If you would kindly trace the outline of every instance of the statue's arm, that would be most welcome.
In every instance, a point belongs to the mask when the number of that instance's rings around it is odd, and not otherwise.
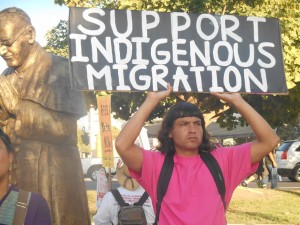
[[[55,111],[45,108],[37,103],[29,101],[20,101],[17,113],[16,113],[14,129],[16,136],[22,139],[26,139],[46,142],[53,143],[57,144],[62,143],[68,144],[70,141],[74,141],[74,137],[76,137],[76,123],[73,122],[76,120],[73,115]]]

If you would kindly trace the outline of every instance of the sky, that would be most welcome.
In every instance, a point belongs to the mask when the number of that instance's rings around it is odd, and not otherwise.
[[[46,43],[46,39],[44,37],[47,32],[58,24],[60,20],[67,20],[69,11],[68,7],[64,6],[56,5],[54,4],[54,0],[0,0],[0,11],[6,8],[11,7],[17,7],[22,9],[28,14],[31,19],[31,21],[36,30],[37,35],[36,40],[44,47]],[[0,74],[6,67],[6,63],[1,57],[0,62]]]

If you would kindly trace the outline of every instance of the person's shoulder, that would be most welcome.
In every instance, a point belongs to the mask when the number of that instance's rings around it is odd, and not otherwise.
[[[29,192],[31,193],[30,198],[28,210],[28,214],[30,218],[29,220],[33,219],[35,225],[36,224],[42,224],[49,225],[51,224],[51,220],[50,211],[48,204],[46,200],[41,194],[34,192]]]
[[[240,145],[225,146],[219,147],[213,150],[212,153],[217,152],[221,152],[225,150],[236,150],[247,149],[251,147],[251,142],[245,142],[247,143],[238,144]]]
[[[119,187],[115,189],[122,195],[134,192],[129,190],[128,190],[125,188],[121,186],[119,186]]]
[[[35,192],[30,192],[31,194],[31,198],[36,199],[38,199],[40,201],[46,201],[44,197],[40,194]]]
[[[155,148],[153,148],[149,150],[143,149],[143,152],[146,154],[153,155],[157,157],[164,157],[165,155]]]
[[[163,163],[164,160],[166,155],[155,149],[147,150],[143,149],[143,154],[145,159],[147,160],[149,164],[154,163],[155,165],[159,165]]]
[[[29,203],[30,207],[32,205],[36,205],[40,206],[43,205],[47,207],[48,207],[48,205],[46,199],[40,194],[39,193],[26,191],[29,195],[27,196],[31,199],[29,199]],[[17,192],[24,191],[16,188],[13,190],[19,191]]]
[[[30,199],[29,204],[32,205],[37,205],[39,207],[44,207],[48,208],[48,205],[46,200],[41,194],[34,192],[30,192]]]
[[[226,157],[231,157],[236,154],[246,154],[244,153],[251,150],[251,142],[247,142],[242,144],[230,146],[220,147],[217,148],[212,151],[211,152],[212,155],[218,159],[218,158],[222,158],[228,156]]]
[[[110,203],[113,198],[113,195],[111,190],[107,192],[106,192],[103,197],[101,203],[101,205],[104,201],[106,203],[104,204],[109,203]]]
[[[127,195],[134,194],[140,194],[140,195],[144,193],[145,190],[144,189],[140,184],[135,190],[129,190],[121,186],[116,189],[118,190],[120,194],[129,194]]]

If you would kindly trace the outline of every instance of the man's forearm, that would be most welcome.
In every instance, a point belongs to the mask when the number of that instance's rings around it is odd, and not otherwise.
[[[126,124],[120,133],[116,141],[124,150],[129,149],[131,145],[133,145],[141,130],[145,122],[158,103],[158,102],[155,101],[148,98],[146,100],[141,106],[138,110],[130,119]]]
[[[279,142],[279,138],[271,127],[264,118],[245,101],[243,99],[239,99],[239,100],[233,103],[238,111],[248,123],[251,127],[256,136],[257,140],[260,144],[261,148],[260,152],[261,153],[255,152],[259,154],[255,157],[255,161],[258,160],[265,155],[266,155],[275,148],[278,142]]]
[[[117,151],[124,162],[129,168],[136,172],[141,172],[143,157],[143,155],[140,147],[134,144],[134,143],[140,132],[145,122],[153,110],[160,101],[170,95],[172,88],[168,83],[167,90],[159,92],[149,92],[145,101],[124,127],[117,138],[115,143]]]

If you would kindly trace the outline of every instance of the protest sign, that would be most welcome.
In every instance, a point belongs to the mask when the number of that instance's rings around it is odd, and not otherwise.
[[[101,140],[102,162],[102,167],[113,168],[114,168],[114,157],[113,146],[111,128],[111,97],[110,95],[102,96],[98,96],[97,94],[97,103],[99,114],[100,136]]]
[[[232,92],[255,93],[287,93],[287,89],[284,71],[279,21],[279,19],[248,16],[197,14],[178,12],[165,12],[118,10],[109,10],[98,8],[70,8],[69,23],[69,57],[72,77],[71,78],[72,88],[79,90],[136,91],[159,91],[165,89],[167,83],[172,84],[174,92]]]

